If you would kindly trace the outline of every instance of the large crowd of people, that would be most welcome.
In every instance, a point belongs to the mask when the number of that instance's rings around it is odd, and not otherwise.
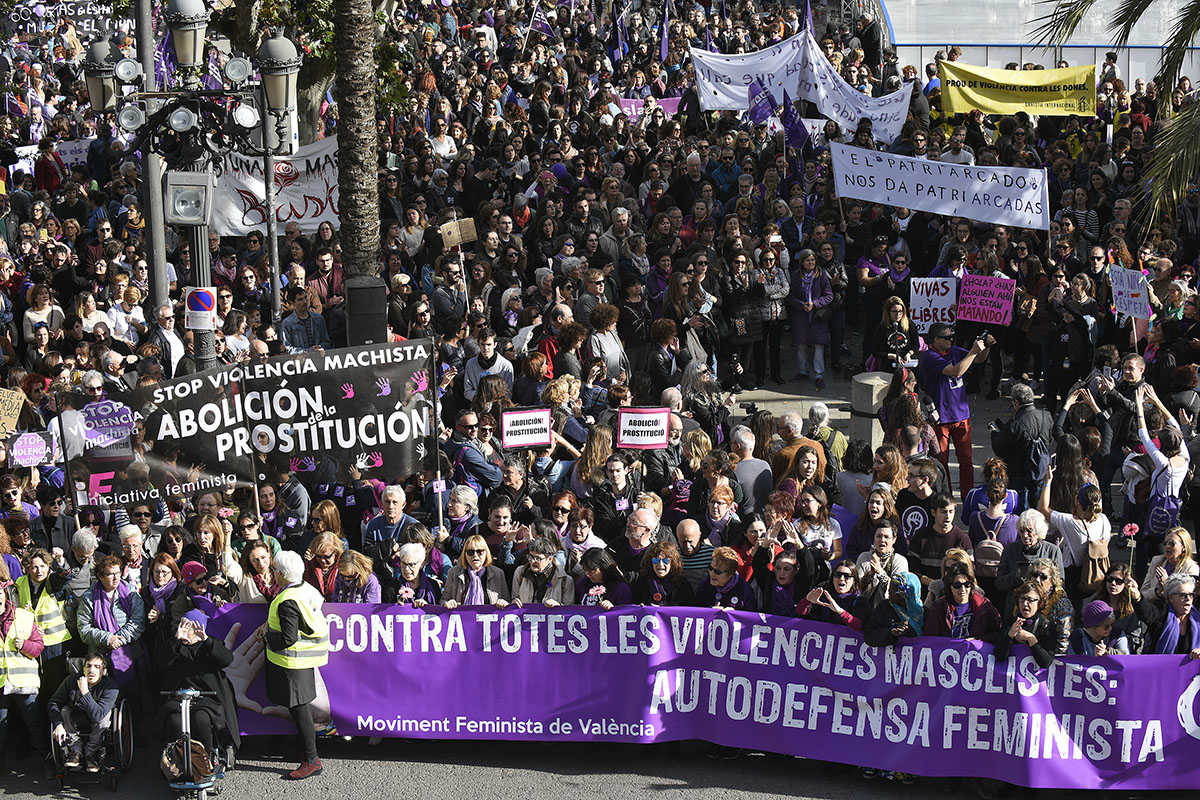
[[[49,729],[82,769],[98,769],[101,726],[117,697],[194,686],[221,696],[198,701],[193,733],[210,746],[237,729],[222,676],[233,655],[204,626],[223,603],[270,603],[268,691],[295,719],[304,745],[299,779],[319,771],[311,706],[322,601],[455,606],[698,606],[762,612],[848,626],[881,647],[917,635],[987,640],[1000,656],[1026,645],[1043,667],[1060,655],[1200,654],[1193,470],[1200,359],[1200,187],[1170,216],[1147,221],[1132,214],[1157,133],[1196,96],[1187,79],[1166,87],[1147,76],[1127,85],[1111,60],[1101,67],[1098,117],[944,115],[934,64],[900,65],[869,15],[844,23],[818,10],[818,38],[829,61],[854,88],[878,96],[912,82],[910,115],[897,142],[876,142],[869,122],[847,131],[831,121],[799,150],[737,112],[704,113],[696,93],[687,47],[746,53],[786,38],[802,23],[794,7],[674,4],[664,37],[661,3],[562,3],[544,11],[556,35],[526,32],[531,6],[443,2],[398,5],[383,34],[398,46],[406,96],[380,113],[380,272],[389,286],[387,320],[393,338],[435,340],[440,400],[440,474],[377,475],[355,470],[329,485],[281,468],[258,485],[110,508],[77,502],[59,465],[19,468],[0,450],[0,759],[44,747]],[[7,41],[1,66],[11,86],[0,123],[0,190],[0,378],[24,398],[17,431],[51,429],[63,392],[98,397],[195,372],[195,347],[178,298],[193,263],[186,240],[168,229],[171,304],[151,304],[139,162],[106,114],[89,110],[74,25],[66,18],[40,36]],[[281,241],[209,235],[222,365],[346,344],[346,304],[338,229],[286,221]],[[1054,216],[1049,231],[1023,230],[836,197],[828,142],[959,163],[1047,168]],[[912,277],[1008,276],[1018,281],[1011,326],[935,325],[921,335],[907,312]],[[880,412],[881,444],[848,437],[819,400],[780,414],[736,407],[736,392],[774,385],[819,396],[835,371],[892,374]],[[617,409],[634,404],[672,409],[666,448],[629,452],[614,446]],[[514,405],[552,408],[553,446],[506,452],[497,438],[501,411]],[[1143,270],[1154,310],[1148,322],[1115,313],[1108,267]],[[473,217],[479,238],[456,249],[443,245],[439,223]],[[973,418],[981,388],[1010,398],[1012,412],[993,422]],[[283,316],[272,320],[268,248],[278,246],[283,267]],[[66,166],[57,144],[91,135],[85,163]],[[995,454],[977,471],[971,447],[986,430]],[[32,171],[18,167],[13,148],[37,145]],[[124,470],[151,472],[140,440]],[[326,108],[319,130],[336,133],[336,107]],[[68,673],[67,657],[85,657],[82,674]],[[169,737],[179,728],[178,712],[160,722]]]

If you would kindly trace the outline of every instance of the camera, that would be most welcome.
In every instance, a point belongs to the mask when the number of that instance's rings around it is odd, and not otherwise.
[[[752,416],[756,414],[758,410],[755,402],[752,401],[746,402],[739,403],[739,407],[745,412],[746,416]]]

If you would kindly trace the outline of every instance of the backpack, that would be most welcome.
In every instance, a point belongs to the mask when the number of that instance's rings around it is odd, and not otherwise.
[[[468,472],[464,465],[464,455],[467,449],[472,445],[464,444],[459,450],[453,462],[453,480],[456,485],[467,485],[476,493],[477,497],[483,497],[483,489],[482,485],[477,478]]]
[[[1108,548],[1108,540],[1102,541],[1091,541],[1087,543],[1088,550],[1087,559],[1082,566],[1079,587],[1081,592],[1085,595],[1093,593],[1102,588],[1106,573],[1111,565]]]
[[[177,781],[182,779],[186,773],[184,739],[181,737],[168,744],[163,750],[160,762],[160,768],[165,778],[169,781]],[[190,742],[190,752],[187,756],[191,763],[191,774],[190,778],[193,783],[201,783],[207,780],[213,773],[213,767],[203,743],[193,738]]]
[[[1155,539],[1161,539],[1169,529],[1177,525],[1182,504],[1180,498],[1168,492],[1162,492],[1156,488],[1158,476],[1165,470],[1170,470],[1170,463],[1153,474],[1149,482],[1150,487],[1145,528],[1146,533]]]
[[[1003,552],[1003,545],[997,540],[997,533],[1000,527],[1005,523],[1010,515],[1006,514],[997,521],[993,529],[989,531],[983,522],[980,514],[980,526],[984,531],[984,539],[974,546],[973,553],[976,574],[980,577],[991,578],[996,577]]]

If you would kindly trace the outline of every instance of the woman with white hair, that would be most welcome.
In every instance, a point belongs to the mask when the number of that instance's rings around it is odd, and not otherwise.
[[[1149,628],[1144,652],[1148,654],[1164,654],[1187,655],[1192,659],[1200,659],[1200,615],[1195,606],[1196,578],[1188,574],[1178,573],[1168,577],[1163,588],[1164,599],[1162,616]]]
[[[1046,517],[1036,509],[1029,509],[1021,514],[1017,522],[1017,540],[1005,546],[997,569],[996,588],[999,592],[1011,592],[1026,578],[1030,564],[1039,559],[1047,559],[1055,563],[1060,574],[1060,583],[1063,569],[1063,559],[1061,551],[1055,544],[1045,541],[1049,526]]]
[[[317,698],[316,670],[328,662],[328,626],[322,611],[323,598],[315,588],[303,581],[305,566],[300,554],[290,551],[281,551],[272,564],[275,585],[280,589],[268,611],[265,637],[266,651],[266,690],[270,702],[286,707],[297,730],[303,751],[303,760],[299,767],[285,776],[290,780],[301,780],[322,772],[322,764],[317,754],[312,702]]]
[[[398,581],[396,596],[396,603],[400,605],[410,605],[416,608],[439,604],[443,587],[423,570],[428,554],[422,543],[410,542],[400,546],[391,563]]]

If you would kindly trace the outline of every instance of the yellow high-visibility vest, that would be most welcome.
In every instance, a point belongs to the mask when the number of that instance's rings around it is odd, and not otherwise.
[[[287,587],[277,595],[272,602],[268,612],[267,627],[270,632],[281,633],[278,611],[280,603],[292,599],[299,609],[303,620],[314,633],[310,634],[299,631],[299,639],[285,650],[275,651],[267,644],[266,655],[269,662],[286,669],[304,669],[321,667],[327,664],[329,644],[327,623],[323,615],[309,606],[305,600],[304,593],[300,587]]]
[[[39,670],[37,661],[22,654],[15,641],[19,638],[23,642],[31,636],[35,622],[33,614],[25,609],[17,607],[14,611],[14,619],[7,634],[0,642],[0,687],[11,687],[35,690],[40,686]]]
[[[38,627],[42,632],[44,644],[48,646],[60,644],[72,638],[64,617],[61,604],[48,590],[42,592],[35,607],[32,602],[32,588],[28,576],[21,576],[16,582],[20,606],[33,612]]]

